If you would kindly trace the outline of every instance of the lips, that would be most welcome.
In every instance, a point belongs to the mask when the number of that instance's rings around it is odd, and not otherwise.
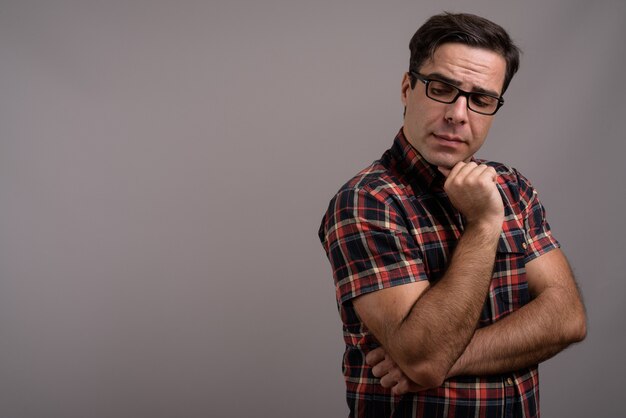
[[[462,138],[458,136],[449,135],[445,134],[439,134],[433,133],[433,135],[439,139],[452,142],[464,142]]]
[[[433,136],[442,143],[445,144],[452,146],[456,145],[460,145],[464,143],[465,142],[461,137],[453,135],[445,134],[439,134],[433,133]]]

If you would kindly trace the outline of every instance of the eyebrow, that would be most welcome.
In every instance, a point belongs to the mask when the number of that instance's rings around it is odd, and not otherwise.
[[[438,79],[454,86],[459,87],[462,83],[458,80],[453,79],[442,74],[437,72],[426,75],[427,78],[433,78]],[[497,97],[501,97],[497,92],[480,87],[473,87],[471,91],[473,93],[482,93],[490,95]]]

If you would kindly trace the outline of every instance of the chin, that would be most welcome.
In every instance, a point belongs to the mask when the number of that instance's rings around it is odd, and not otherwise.
[[[429,163],[438,167],[444,167],[442,168],[452,169],[459,161],[463,161],[463,159],[459,157],[445,156],[438,156],[429,156],[425,158]]]

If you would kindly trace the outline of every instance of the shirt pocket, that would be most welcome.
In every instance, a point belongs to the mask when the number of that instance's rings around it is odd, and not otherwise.
[[[525,305],[530,301],[530,295],[526,278],[525,261],[526,245],[525,231],[520,228],[512,228],[501,232],[498,244],[490,289],[485,311],[482,319],[488,323],[492,323]]]

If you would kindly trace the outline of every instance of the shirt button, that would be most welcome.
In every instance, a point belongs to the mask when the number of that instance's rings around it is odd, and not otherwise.
[[[528,243],[524,242],[522,244],[523,249],[527,249],[527,244]]]
[[[513,385],[513,382],[512,377],[511,379],[510,377],[506,379],[506,385],[511,386]]]

